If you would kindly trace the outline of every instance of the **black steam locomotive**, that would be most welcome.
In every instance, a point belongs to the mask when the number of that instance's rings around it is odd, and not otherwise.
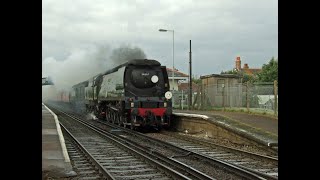
[[[128,126],[132,129],[149,126],[160,128],[164,126],[169,126],[172,113],[172,103],[171,99],[172,95],[169,89],[169,82],[166,67],[161,65],[158,61],[145,59],[134,59],[93,77],[88,80],[75,85],[71,88],[73,89],[70,98],[70,102],[76,105],[83,104],[88,112],[92,112],[100,119],[105,119],[120,126]]]

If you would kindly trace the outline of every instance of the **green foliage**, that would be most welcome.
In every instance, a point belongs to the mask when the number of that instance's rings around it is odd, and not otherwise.
[[[245,83],[249,81],[251,83],[257,82],[256,81],[256,76],[249,75],[245,73],[240,72],[239,74],[243,77],[242,83]]]
[[[192,82],[194,82],[196,84],[200,85],[201,83],[201,79],[193,79],[192,77]]]
[[[257,107],[259,103],[259,99],[257,95],[249,95],[249,107]],[[244,95],[242,97],[242,104],[243,102],[242,106],[244,107],[247,107],[247,97],[248,96]]]
[[[267,65],[265,63],[262,67],[262,71],[259,73],[257,73],[257,81],[260,82],[273,82],[275,80],[279,81],[278,80],[278,60],[273,57],[272,58]]]
[[[238,71],[232,70],[228,70],[230,71],[224,71],[226,72],[222,71],[221,74],[238,74]]]
[[[192,77],[192,82],[199,85],[201,84],[201,79],[194,75]]]
[[[246,83],[248,80],[251,84],[252,83],[256,82],[256,77],[254,76],[249,75],[241,71],[231,70],[227,70],[229,71],[222,71],[221,74],[232,74],[241,76],[243,79],[242,78],[242,83]]]
[[[275,80],[279,81],[278,80],[278,60],[273,57],[272,57],[268,64],[264,64],[262,67],[262,71],[259,73],[253,75],[249,75],[245,73],[242,71],[229,70],[227,71],[222,71],[221,74],[233,74],[238,75],[243,77],[242,82],[242,83],[251,82],[249,83],[262,82],[272,82]]]

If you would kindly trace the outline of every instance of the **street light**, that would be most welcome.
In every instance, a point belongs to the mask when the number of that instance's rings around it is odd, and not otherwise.
[[[173,50],[173,62],[172,77],[172,87],[173,85],[172,89],[174,92],[174,69],[175,71],[174,64],[174,30],[159,29],[160,32],[165,32],[169,31],[173,33],[173,46],[172,44]],[[174,106],[174,100],[172,95],[172,100]]]

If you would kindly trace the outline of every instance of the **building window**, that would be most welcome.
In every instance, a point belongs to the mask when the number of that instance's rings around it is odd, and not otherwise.
[[[217,91],[218,93],[222,93],[223,92],[223,88],[225,85],[225,80],[223,79],[218,79],[217,82]]]

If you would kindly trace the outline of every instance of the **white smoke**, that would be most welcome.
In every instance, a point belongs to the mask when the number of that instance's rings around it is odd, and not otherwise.
[[[88,113],[86,116],[86,120],[97,120],[98,118],[92,113]]]
[[[111,51],[111,48],[107,45],[90,45],[83,49],[73,49],[70,54],[67,58],[63,60],[59,60],[52,57],[45,58],[42,62],[42,77],[46,77],[50,76],[54,84],[53,86],[43,86],[42,90],[42,94],[43,100],[48,99],[54,99],[58,97],[57,92],[66,91],[70,91],[71,87],[76,84],[84,81],[96,75],[112,68],[133,58],[146,58],[145,54],[140,48],[136,47],[132,47],[129,45],[123,45]]]

